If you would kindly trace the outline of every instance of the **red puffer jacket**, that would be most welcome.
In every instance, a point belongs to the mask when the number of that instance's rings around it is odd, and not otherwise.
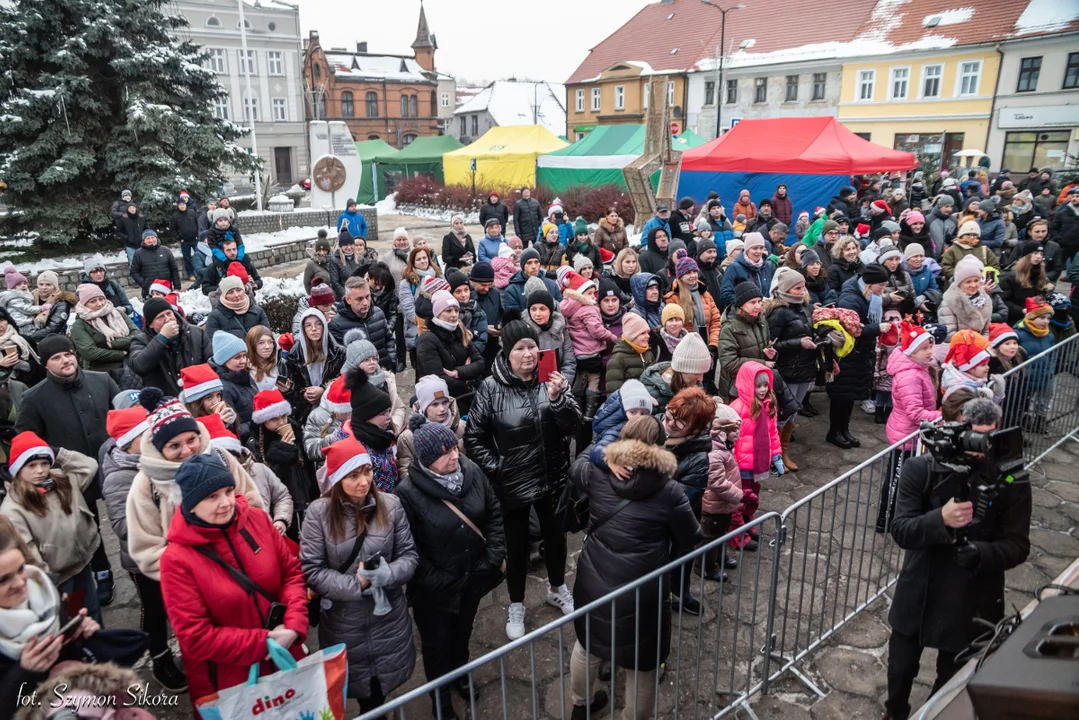
[[[303,574],[298,561],[263,510],[249,508],[246,498],[237,495],[235,519],[225,530],[200,527],[189,522],[178,508],[168,531],[168,544],[161,558],[161,583],[167,614],[179,642],[192,701],[247,681],[250,666],[267,656],[267,631],[262,626],[270,604],[262,595],[249,596],[225,569],[194,549],[199,546],[211,546],[226,562],[241,570],[258,585],[287,606],[284,625],[300,635],[289,651],[299,660],[304,656],[302,645],[308,630],[307,592]],[[261,675],[277,671],[271,662],[262,662]]]

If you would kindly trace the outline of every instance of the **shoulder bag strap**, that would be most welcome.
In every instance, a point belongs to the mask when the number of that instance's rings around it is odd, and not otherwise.
[[[268,593],[260,586],[239,570],[226,562],[222,558],[215,549],[209,546],[195,546],[194,549],[198,552],[224,568],[243,589],[250,594],[258,593],[272,604],[279,601]]]
[[[628,498],[623,498],[610,513],[591,526],[588,531],[587,535],[589,536],[593,535],[605,524],[630,504],[632,500]]]
[[[473,531],[478,535],[485,544],[486,540],[484,535],[476,525],[457,507],[452,503],[445,499],[441,501]]]
[[[362,547],[367,532],[365,532],[358,535],[355,541],[351,551],[347,559],[342,565],[337,568],[338,572],[343,574],[346,573],[358,556]]]

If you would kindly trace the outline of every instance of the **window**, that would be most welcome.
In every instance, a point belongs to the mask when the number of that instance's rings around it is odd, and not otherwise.
[[[712,105],[715,101],[715,81],[707,81],[705,84],[705,98],[704,105]]]
[[[229,120],[229,99],[227,95],[221,97],[215,98],[213,105],[213,114],[216,119]]]
[[[321,74],[321,71],[320,66],[316,64],[316,65],[313,66],[313,74],[315,79],[319,79]]]
[[[259,121],[258,97],[254,93],[250,92],[244,96],[244,108],[245,120],[253,122]]]
[[[271,51],[267,52],[269,73],[272,76],[284,76],[284,66],[283,53],[280,51]]]
[[[276,24],[273,22],[269,22],[267,27],[270,32],[272,32],[276,31]]]
[[[367,118],[377,118],[379,115],[379,106],[377,93],[373,91],[370,91],[365,94],[365,113]]]
[[[961,62],[959,77],[959,95],[963,96],[978,95],[981,66],[981,61]]]
[[[728,79],[726,85],[726,97],[725,102],[728,104],[736,104],[737,102],[738,81],[735,79]]]
[[[908,95],[910,68],[893,68],[891,71],[891,97],[893,100],[898,99],[906,99]]]
[[[575,112],[579,113],[583,113],[585,109],[585,91],[582,89],[577,89],[575,95]]]
[[[943,65],[927,65],[923,66],[922,75],[922,98],[935,98],[940,97],[940,89],[943,69]]]
[[[798,98],[798,89],[799,75],[786,75],[785,94],[785,102],[796,102]]]
[[[625,87],[620,85],[615,87],[614,93],[615,101],[615,110],[625,110]]]
[[[1066,159],[1070,132],[1064,129],[1063,131],[1031,131],[1007,132],[1005,137],[1003,161],[1023,167],[1062,167]]]
[[[675,84],[673,81],[669,81],[667,88],[667,101],[668,107],[674,107],[675,91]]]
[[[436,95],[435,91],[430,91],[430,115],[433,116],[437,115],[436,108],[438,107],[436,99]]]
[[[343,91],[340,99],[341,109],[341,116],[347,118],[351,118],[355,116],[354,97],[352,91]]]
[[[367,138],[369,140],[379,140],[380,138],[379,134],[375,133],[371,134],[369,134]]]
[[[1069,53],[1063,85],[1063,89],[1072,89],[1079,88],[1079,53]]]
[[[449,93],[441,93],[441,108],[450,108],[450,97]]]
[[[1016,92],[1032,92],[1036,90],[1042,62],[1042,57],[1034,57],[1030,58],[1021,58],[1018,83]]]
[[[245,18],[243,24],[245,29],[251,31],[252,27],[249,21]],[[236,26],[238,30],[240,27],[240,23],[238,20]]]
[[[327,115],[326,100],[325,95],[320,92],[317,98],[315,111],[316,119],[326,119]]]
[[[754,78],[754,88],[755,92],[754,97],[754,103],[764,103],[767,99],[767,78],[762,77]]]
[[[459,117],[459,135],[463,137],[467,134],[467,118],[463,115]]]
[[[827,80],[827,73],[813,73],[813,84],[812,101],[821,101],[825,99]]]
[[[211,48],[209,51],[208,66],[211,71],[219,74],[223,74],[227,72],[227,54],[225,50],[220,48]]]
[[[409,117],[409,99],[407,95],[402,95],[400,99],[401,113],[401,117]]]
[[[601,88],[592,88],[591,95],[591,110],[594,112],[598,112],[601,107]]]
[[[410,95],[410,117],[419,117],[418,106],[418,95]]]
[[[288,120],[287,113],[287,103],[285,99],[281,98],[273,98],[272,101],[273,121],[277,121],[284,122]]]
[[[238,50],[237,53],[239,61],[239,68],[242,74],[243,73],[247,72],[253,75],[257,74],[257,67],[255,50],[247,50],[247,61],[245,66],[243,50]]]
[[[405,134],[402,139],[402,144],[406,146],[413,142],[418,136],[414,134]]]
[[[219,19],[211,15],[206,21],[206,27],[220,27],[221,23]]]
[[[479,133],[478,120],[478,115],[472,115],[471,118],[472,131],[472,135],[478,137]]]
[[[648,109],[650,100],[649,87],[646,82],[642,90],[643,103],[643,107],[646,111]]]
[[[859,81],[858,100],[869,101],[873,100],[875,85],[875,70],[861,70],[858,75]]]

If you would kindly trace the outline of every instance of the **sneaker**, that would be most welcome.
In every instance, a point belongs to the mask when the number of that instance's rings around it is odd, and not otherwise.
[[[862,411],[868,414],[875,414],[876,410],[876,403],[872,400],[863,400],[860,405]]]
[[[176,666],[171,650],[167,650],[152,659],[152,676],[165,691],[172,693],[182,693],[187,691],[188,685],[185,674]]]
[[[734,570],[738,568],[738,561],[735,557],[731,555],[727,555],[723,563],[724,569],[729,570]]]
[[[574,705],[571,716],[571,720],[586,720],[590,714],[594,715],[601,711],[608,703],[608,696],[606,692],[602,690],[598,690],[593,696],[593,700],[588,707]]]
[[[479,688],[475,684],[475,680],[470,687],[469,677],[466,675],[453,681],[453,689],[459,696],[467,702],[474,701],[478,702],[481,695]]]
[[[687,593],[685,596],[672,595],[672,609],[679,609],[685,614],[690,615],[699,616],[701,612],[700,602]]]
[[[515,640],[521,638],[525,633],[525,608],[523,603],[510,603],[508,610],[508,618],[506,626],[506,631],[507,637],[511,640]]]
[[[114,582],[111,570],[97,571],[95,577],[99,605],[103,607],[111,604],[114,594]]]
[[[559,587],[557,591],[548,591],[547,598],[547,603],[561,610],[564,616],[570,614],[574,611],[574,601],[571,593],[567,586],[564,584]]]

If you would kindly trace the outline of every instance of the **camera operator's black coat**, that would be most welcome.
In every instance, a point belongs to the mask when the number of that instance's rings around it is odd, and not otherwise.
[[[980,551],[979,565],[973,572],[962,569],[955,563],[954,530],[946,528],[940,510],[953,495],[952,482],[946,481],[934,488],[943,476],[936,476],[930,471],[935,461],[928,454],[905,461],[902,469],[891,533],[899,545],[906,550],[903,568],[897,583],[889,618],[893,631],[917,638],[923,646],[959,652],[985,629],[975,627],[970,619],[977,616],[996,624],[1004,615],[1004,591],[1005,571],[1025,561],[1030,550],[1029,533],[1032,498],[1029,484],[1005,486],[984,519],[969,527],[968,538]]]

